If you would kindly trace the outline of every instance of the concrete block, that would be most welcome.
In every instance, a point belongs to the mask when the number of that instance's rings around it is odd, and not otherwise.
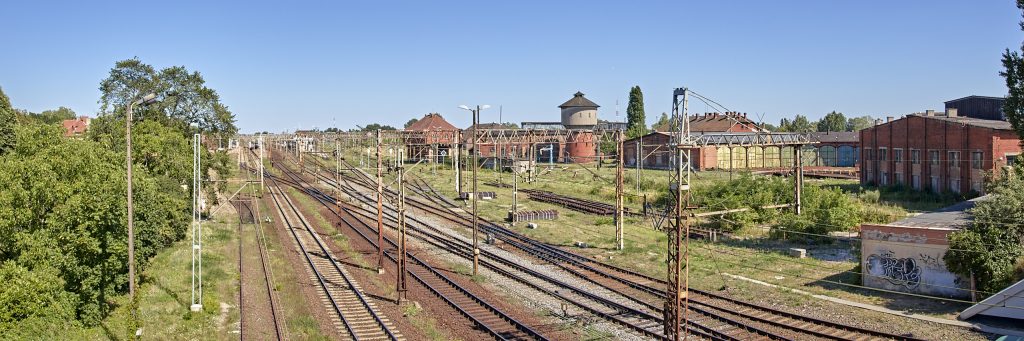
[[[788,254],[790,257],[799,258],[805,258],[806,256],[806,249],[798,248],[791,248],[789,249],[788,250]]]
[[[531,223],[533,222],[527,224],[527,228],[531,229],[535,229],[539,226],[535,223]]]

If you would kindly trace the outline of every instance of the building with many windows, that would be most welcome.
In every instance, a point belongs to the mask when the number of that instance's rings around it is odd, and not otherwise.
[[[861,153],[861,168],[860,181],[862,185],[876,185],[883,186],[900,185],[919,190],[984,193],[984,183],[986,175],[996,173],[1000,168],[1017,162],[1021,151],[1020,140],[1007,121],[958,116],[958,109],[950,108],[944,113],[937,113],[932,110],[895,119],[889,116],[885,122],[860,131]]]

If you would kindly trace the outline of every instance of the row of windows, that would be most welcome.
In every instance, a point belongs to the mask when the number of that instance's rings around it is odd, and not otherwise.
[[[971,167],[975,169],[982,169],[984,152],[976,151],[971,153]],[[961,162],[961,151],[947,151],[947,159],[952,167],[956,167]],[[930,165],[937,166],[941,162],[938,150],[928,150],[928,161]],[[892,155],[892,161],[899,163],[904,162],[904,156],[903,149],[899,148],[894,148]],[[921,164],[920,150],[914,149],[910,149],[910,162],[913,164]],[[877,156],[878,161],[886,162],[889,161],[887,148],[879,148]],[[867,159],[874,160],[873,150],[867,150]],[[1008,164],[1012,164],[1011,156],[1007,156]]]

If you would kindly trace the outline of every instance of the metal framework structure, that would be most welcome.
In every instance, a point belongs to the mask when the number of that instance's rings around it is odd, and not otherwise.
[[[691,151],[702,147],[769,146],[794,146],[794,178],[795,201],[792,206],[797,214],[801,214],[801,200],[803,176],[803,169],[801,153],[802,146],[815,143],[805,134],[757,132],[753,133],[692,133],[689,126],[688,109],[689,96],[693,93],[687,88],[678,88],[673,91],[672,116],[676,125],[672,134],[669,147],[675,150],[672,175],[670,179],[670,189],[675,200],[667,233],[668,245],[668,263],[666,297],[664,313],[665,323],[664,332],[667,339],[674,340],[685,339],[687,330],[689,306],[688,292],[689,239],[691,218],[695,215],[687,212],[697,207],[691,206],[690,182],[692,173]],[[638,164],[643,162],[638,157]]]
[[[201,218],[202,202],[201,198],[202,194],[201,149],[201,134],[194,134],[193,141],[193,194],[191,246],[192,266],[191,301],[190,309],[193,311],[198,311],[202,310],[202,233]]]

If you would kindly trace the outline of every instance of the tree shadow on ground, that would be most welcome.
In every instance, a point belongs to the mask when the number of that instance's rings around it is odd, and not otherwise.
[[[897,293],[861,288],[861,274],[844,272],[836,274],[805,284],[805,286],[833,290],[882,299],[884,303],[876,304],[887,308],[903,312],[932,315],[941,314],[954,314],[970,306],[966,303],[950,302],[932,298],[920,297]]]

